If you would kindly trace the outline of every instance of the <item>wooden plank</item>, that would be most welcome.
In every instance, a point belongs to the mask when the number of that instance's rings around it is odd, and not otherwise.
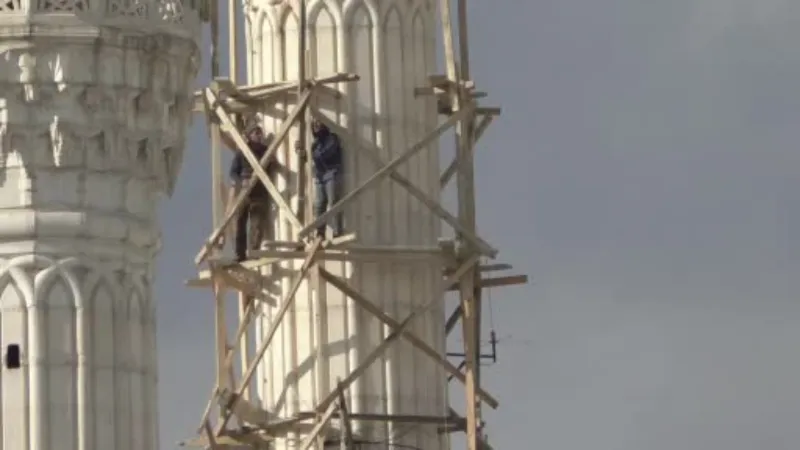
[[[246,423],[262,428],[269,426],[270,422],[270,414],[266,411],[255,405],[246,399],[237,395],[229,389],[222,389],[218,394],[218,398],[219,406],[224,409],[230,409],[232,413]]]
[[[400,323],[388,315],[362,294],[350,286],[347,282],[324,269],[319,267],[320,277],[335,287],[361,307],[374,316],[393,331],[400,329]],[[451,363],[438,352],[425,342],[408,330],[402,330],[399,335],[402,337],[423,353],[440,365],[450,374],[459,379],[462,383],[465,382],[464,375]],[[496,400],[487,392],[479,390],[478,394],[489,403],[496,403]]]
[[[480,278],[477,284],[477,287],[484,288],[500,287],[513,285],[528,284],[528,276],[520,274],[521,275],[514,275],[501,277],[487,278]],[[447,290],[454,291],[459,289],[457,284],[455,284]]]
[[[450,213],[443,207],[396,170],[392,169],[389,173],[389,177],[407,190],[409,194],[416,198],[443,220],[453,227],[456,231],[464,235],[467,240],[485,255],[494,258],[498,251],[485,241],[463,226],[457,218]],[[346,130],[323,115],[312,111],[315,117],[322,121],[332,130],[340,136],[346,136],[356,149],[364,151],[362,153],[376,163],[385,167],[389,165],[380,155],[380,149],[371,145],[369,149],[363,147],[359,142],[355,142],[355,137]]]
[[[239,50],[239,29],[237,21],[237,0],[228,0],[228,30],[229,34],[228,38],[229,48],[228,54],[229,72],[230,79],[234,85],[237,83],[238,76],[237,72],[238,66],[237,62]]]
[[[213,450],[218,450],[218,446],[216,441],[214,437],[214,434],[211,428],[210,422],[207,419],[204,423],[204,427],[208,441],[210,449]]]
[[[250,322],[254,316],[254,303],[251,303],[245,316],[245,320],[240,322],[238,326],[233,348],[228,348],[225,354],[225,359],[223,363],[223,370],[227,367],[231,367],[236,350],[244,335]],[[211,409],[213,405],[213,400],[217,391],[222,388],[218,385],[212,389],[201,422],[200,428],[197,432],[202,432],[203,424],[209,420]]]
[[[344,389],[339,379],[337,382],[338,403],[342,432],[340,450],[354,450],[353,433],[351,419],[344,393]]]
[[[333,415],[337,410],[337,403],[331,402],[322,416],[302,442],[300,446],[300,450],[308,450],[314,442],[320,433],[328,424]]]
[[[459,159],[456,157],[447,167],[440,177],[440,188],[444,189],[448,183],[456,173],[458,168]],[[482,137],[488,127],[494,119],[494,116],[490,115],[482,115],[480,121],[475,129],[473,140],[476,142]],[[474,153],[474,145],[471,146],[473,155]]]
[[[215,319],[216,341],[216,385],[218,388],[227,387],[231,381],[228,377],[227,370],[225,366],[225,356],[228,348],[225,306],[225,292],[215,275],[213,288],[215,305]]]
[[[303,238],[316,229],[320,224],[325,223],[332,215],[341,211],[346,204],[365,192],[368,188],[380,182],[384,177],[388,175],[397,167],[406,161],[432,142],[458,121],[472,113],[473,108],[467,108],[453,115],[446,121],[413,146],[409,148],[404,152],[375,173],[360,186],[347,194],[338,202],[300,231],[299,237]]]
[[[240,291],[238,294],[238,315],[239,323],[244,322],[250,312],[249,305],[255,303],[255,298]],[[241,337],[240,346],[241,348],[239,353],[240,357],[240,367],[244,370],[249,360],[249,335],[248,330],[246,327]],[[251,396],[251,385],[248,384],[242,394],[242,400],[250,400]],[[229,365],[231,371],[233,368],[233,364]]]
[[[196,438],[181,442],[180,447],[197,447],[208,448],[211,442],[214,442],[217,450],[241,450],[244,448],[263,448],[270,443],[269,437],[264,435],[260,431],[247,430],[243,431],[232,431],[226,432],[218,436],[209,436],[204,433],[200,436]]]
[[[257,366],[261,361],[283,318],[291,305],[298,290],[303,281],[308,270],[315,261],[316,254],[322,242],[317,238],[313,244],[307,258],[304,262],[289,291],[285,297],[281,307],[274,317],[267,332],[264,337],[254,359],[249,365],[240,383],[236,393],[240,396],[247,385],[249,385],[255,372]],[[230,413],[225,413],[217,427],[217,434],[224,428],[230,418]]]
[[[481,281],[479,287],[486,288],[512,285],[527,284],[528,280],[528,275],[515,275],[513,276],[483,279]],[[458,305],[447,319],[445,325],[446,334],[450,333],[461,316],[461,305]],[[458,285],[452,285],[449,290],[452,291],[458,289]]]
[[[233,204],[229,205],[229,209],[225,218],[220,225],[214,231],[195,258],[195,263],[200,264],[207,256],[210,249],[214,246],[224,230],[233,219],[236,214],[241,208],[246,198],[255,186],[255,185],[261,181],[257,178],[253,178],[248,181],[240,192]],[[289,130],[301,112],[304,111],[309,101],[312,90],[309,90],[300,101],[297,106],[283,123],[276,137],[272,142],[269,148],[261,160],[259,166],[265,163],[272,157],[288,134]]]
[[[290,81],[275,82],[243,86],[236,86],[230,83],[234,90],[224,92],[228,95],[220,100],[227,109],[235,105],[243,107],[257,106],[273,99],[278,100],[282,95],[291,94],[295,91],[300,83],[296,80]],[[356,74],[348,73],[336,73],[336,74],[320,76],[310,79],[307,85],[328,84],[357,81],[360,77]],[[194,112],[203,112],[204,90],[198,90],[193,94]],[[224,77],[214,76],[211,80],[218,81],[228,80]]]

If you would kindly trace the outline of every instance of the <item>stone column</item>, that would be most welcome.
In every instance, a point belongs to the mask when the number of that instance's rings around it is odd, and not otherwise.
[[[0,0],[0,350],[5,357],[0,375],[0,448],[52,450],[158,449],[157,378],[152,264],[161,244],[156,211],[159,196],[171,193],[180,167],[190,113],[191,88],[199,65],[200,20],[195,2],[172,0]],[[21,357],[19,368],[12,359],[17,348]]]

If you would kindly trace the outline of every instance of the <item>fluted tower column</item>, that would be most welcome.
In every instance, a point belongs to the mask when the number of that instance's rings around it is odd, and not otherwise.
[[[161,0],[1,0],[0,5],[0,346],[4,358],[0,378],[0,450],[148,450],[158,448],[153,262],[160,245],[156,209],[158,196],[172,191],[182,158],[190,110],[190,91],[199,63],[198,43],[200,22],[195,1]]]
[[[435,74],[436,8],[431,0],[311,0],[307,6],[309,65],[310,76],[346,72],[358,73],[360,81],[336,86],[344,95],[340,98],[320,97],[316,106],[355,136],[380,148],[384,160],[395,158],[437,126],[437,114],[431,97],[414,97],[414,88],[426,85],[428,75]],[[335,288],[323,285],[319,292],[302,285],[291,310],[276,335],[259,373],[259,393],[267,410],[284,417],[311,410],[363,361],[390,331]],[[439,366],[404,340],[399,340],[346,391],[351,412],[384,415],[446,416],[447,410],[445,375]],[[436,247],[440,232],[439,221],[427,208],[389,179],[356,199],[345,211],[347,229],[358,234],[358,245]],[[433,259],[372,262],[324,263],[327,270],[342,277],[398,321],[439,293],[442,262]],[[251,84],[296,79],[298,70],[298,19],[291,0],[273,6],[269,0],[253,0],[246,6],[248,73]],[[436,432],[439,425],[356,420],[355,434],[364,441],[359,448],[384,449],[391,445],[432,450],[448,448],[447,440]],[[433,198],[439,198],[439,156],[434,144],[398,168],[403,175]],[[411,331],[444,356],[445,338],[443,311],[440,306],[412,321]],[[345,147],[345,189],[354,189],[381,168],[354,149]],[[277,157],[294,172],[299,164],[288,147]],[[295,196],[293,180],[278,178],[278,188]],[[267,330],[274,310],[265,306],[260,330]],[[279,239],[292,238],[285,220],[278,220]],[[295,448],[298,435],[277,442],[276,448]],[[267,118],[266,127],[275,130],[280,123]],[[278,291],[288,291],[288,277]]]

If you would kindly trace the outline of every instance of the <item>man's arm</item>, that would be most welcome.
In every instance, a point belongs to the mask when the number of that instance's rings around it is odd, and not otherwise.
[[[229,174],[231,180],[229,189],[228,190],[228,197],[227,204],[229,209],[232,206],[235,199],[241,189],[243,180],[242,179],[242,173],[244,161],[243,154],[239,151],[236,152],[231,163]]]

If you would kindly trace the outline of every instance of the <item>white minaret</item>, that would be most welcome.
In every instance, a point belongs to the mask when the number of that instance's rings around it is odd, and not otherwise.
[[[339,85],[344,95],[339,101],[321,101],[318,105],[329,118],[382,149],[385,161],[396,157],[438,125],[433,97],[414,97],[414,88],[428,85],[428,76],[436,73],[436,8],[431,0],[315,0],[308,2],[308,45],[311,76],[347,72],[359,74],[361,81]],[[319,294],[303,286],[271,345],[258,376],[259,394],[267,410],[285,417],[313,410],[382,340],[389,331],[330,285]],[[443,416],[447,414],[445,375],[441,367],[403,340],[398,341],[349,388],[347,399],[352,413]],[[357,233],[359,245],[395,245],[436,247],[440,232],[439,219],[401,187],[388,180],[356,199],[346,210],[346,231]],[[326,263],[326,269],[347,279],[349,283],[399,321],[440,293],[441,262],[432,259],[390,262]],[[248,70],[250,84],[296,79],[298,70],[297,18],[291,8],[295,0],[272,6],[269,0],[253,0],[246,10]],[[429,450],[448,449],[447,438],[437,433],[437,425],[365,421],[354,424],[356,433],[375,443],[358,448],[386,449],[387,443]],[[439,158],[436,146],[431,146],[400,167],[400,172],[431,197],[439,198]],[[444,356],[445,350],[444,316],[441,304],[414,321],[411,330]],[[368,159],[346,149],[346,189],[353,189],[381,168]],[[278,158],[294,170],[298,167],[292,151],[281,151]],[[273,309],[267,308],[260,328],[262,333],[268,326]],[[285,222],[279,224],[279,239],[290,239]],[[296,440],[278,441],[276,448],[295,448]],[[291,189],[292,185],[279,178],[279,190]],[[280,123],[269,120],[266,127],[276,129]],[[288,290],[288,277],[282,290]]]
[[[182,159],[190,107],[190,91],[199,63],[200,22],[195,0],[1,0],[0,9],[0,337],[3,365],[0,375],[0,448],[7,450],[148,450],[158,448],[153,262],[161,244],[156,209],[158,195],[172,191]]]

